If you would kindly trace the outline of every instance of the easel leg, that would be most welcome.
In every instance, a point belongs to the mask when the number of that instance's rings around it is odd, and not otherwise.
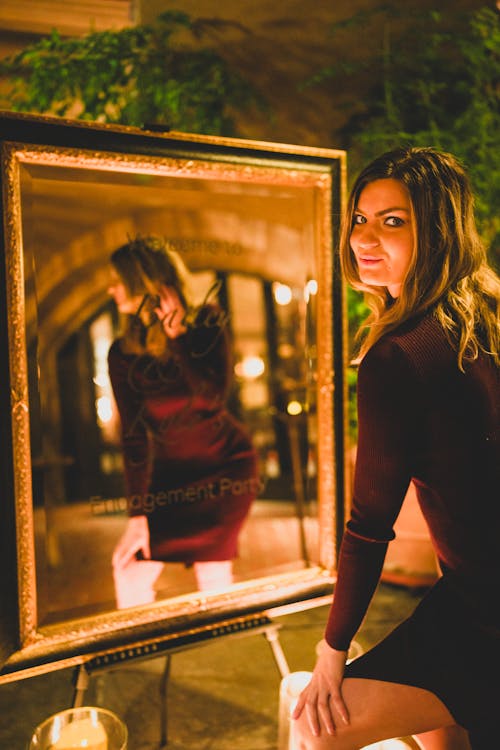
[[[78,708],[82,706],[85,693],[88,688],[90,677],[85,665],[81,664],[77,669],[75,681],[75,688],[72,707],[74,708]]]
[[[282,678],[291,672],[290,671],[283,649],[279,640],[278,631],[276,627],[265,629],[264,634],[272,650],[276,665]]]
[[[171,661],[171,654],[167,654],[166,657],[165,667],[161,676],[159,689],[160,695],[160,749],[167,747],[168,741],[168,707],[167,703],[168,693],[168,684],[170,675]]]

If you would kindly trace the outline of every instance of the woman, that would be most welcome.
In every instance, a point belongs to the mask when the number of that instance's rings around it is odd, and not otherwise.
[[[429,148],[402,148],[379,157],[360,174],[350,196],[340,248],[346,281],[365,292],[372,311],[361,352],[358,385],[359,438],[351,516],[342,543],[335,594],[326,629],[326,646],[319,657],[309,686],[302,692],[294,714],[300,748],[359,748],[384,738],[417,735],[422,748],[484,749],[498,746],[497,712],[500,702],[498,683],[500,631],[499,613],[499,392],[499,320],[500,282],[489,266],[475,227],[471,189],[464,171],[452,156]],[[388,543],[394,536],[393,527],[410,480],[415,486],[443,574],[411,616],[371,651],[345,666],[348,647],[361,623],[378,582]]]
[[[232,559],[236,556],[238,532],[259,489],[256,455],[245,429],[226,409],[232,371],[229,344],[227,315],[209,299],[217,289],[210,290],[204,303],[196,309],[189,304],[185,286],[186,272],[177,255],[169,250],[159,238],[139,237],[117,249],[111,256],[112,280],[109,291],[126,320],[125,334],[112,344],[108,357],[110,377],[121,420],[126,482],[130,520],[125,533],[115,549],[113,563],[116,579],[126,580],[137,557],[162,561],[175,561],[194,565],[199,587],[204,589],[231,583]]]

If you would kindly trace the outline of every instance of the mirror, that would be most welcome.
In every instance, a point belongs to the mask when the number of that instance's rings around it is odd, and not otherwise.
[[[31,137],[20,143],[14,115],[9,115],[2,150],[13,454],[19,584],[21,650],[6,663],[16,670],[39,662],[49,652],[54,663],[103,642],[150,632],[160,621],[166,628],[229,612],[241,612],[326,593],[334,578],[337,526],[343,510],[343,426],[342,297],[331,246],[340,211],[343,153],[177,134],[162,135],[34,118],[19,120]],[[162,369],[161,383],[182,394],[184,416],[205,393],[205,372],[219,372],[210,358],[224,338],[230,375],[223,402],[217,404],[217,436],[203,446],[204,422],[182,426],[182,417],[164,407],[161,440],[148,421],[149,441],[162,444],[168,467],[159,483],[133,495],[125,480],[124,418],[108,358],[111,346],[123,334],[124,318],[113,296],[110,256],[117,248],[137,238],[163,243],[182,263],[187,275],[187,331],[173,346],[174,352],[191,332],[205,336],[203,356],[195,366],[204,377],[185,395],[190,373],[184,358],[174,385]],[[178,529],[153,549],[153,561],[136,560],[119,582],[110,562],[134,508],[148,518],[152,536],[157,522]],[[255,458],[254,469],[235,470],[236,434]],[[129,390],[145,357],[128,355],[125,381]],[[219,541],[191,549],[186,541],[199,534]],[[213,417],[213,403],[202,407]]]

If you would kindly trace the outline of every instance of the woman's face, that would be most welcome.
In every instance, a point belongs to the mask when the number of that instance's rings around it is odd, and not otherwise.
[[[404,184],[393,178],[375,180],[367,185],[361,192],[354,212],[350,243],[357,262],[359,276],[362,282],[374,286],[382,286],[387,288],[392,297],[398,297],[412,258],[414,249],[413,219],[409,192]]]
[[[143,295],[131,296],[126,286],[117,271],[112,266],[110,274],[110,283],[108,287],[108,294],[113,298],[119,312],[123,314],[135,314],[139,309],[143,300]]]

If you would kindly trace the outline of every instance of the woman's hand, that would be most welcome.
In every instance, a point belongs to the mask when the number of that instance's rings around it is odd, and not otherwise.
[[[112,559],[112,565],[115,570],[123,569],[135,556],[137,552],[142,552],[144,559],[150,559],[151,555],[150,550],[150,544],[149,529],[146,516],[142,515],[128,518],[127,528],[115,548]]]
[[[154,310],[160,322],[167,337],[174,339],[186,332],[187,328],[184,324],[184,319],[186,311],[181,301],[178,293],[174,287],[162,285],[160,289],[159,300],[159,304]]]
[[[334,650],[325,641],[322,645],[310,682],[300,695],[296,706],[292,714],[292,719],[298,719],[305,708],[309,727],[314,736],[319,736],[323,726],[330,735],[335,735],[336,728],[335,717],[345,724],[349,724],[349,714],[343,699],[341,689],[347,652]]]

